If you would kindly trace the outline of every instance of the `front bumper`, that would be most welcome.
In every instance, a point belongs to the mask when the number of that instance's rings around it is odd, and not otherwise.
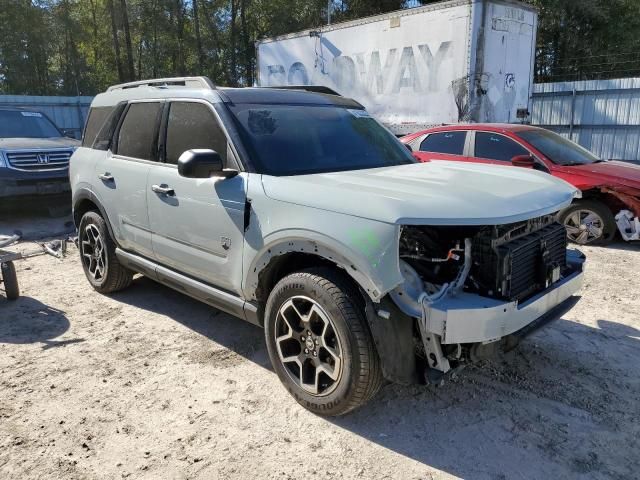
[[[30,172],[0,167],[0,198],[8,198],[30,196],[65,194],[70,192],[69,174],[67,169],[51,171],[37,172]]]
[[[543,291],[523,302],[506,302],[473,294],[461,293],[453,297],[449,296],[433,303],[424,312],[424,319],[426,330],[440,336],[441,344],[448,344],[490,342],[519,331],[538,320],[577,292],[582,287],[585,256],[576,250],[567,250],[567,261],[570,273]]]

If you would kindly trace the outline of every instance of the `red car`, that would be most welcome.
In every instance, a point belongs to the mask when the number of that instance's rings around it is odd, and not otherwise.
[[[575,201],[559,214],[559,218],[566,226],[569,240],[581,244],[603,244],[612,240],[618,229],[625,240],[640,240],[640,165],[616,161],[605,161],[578,145],[551,131],[526,125],[504,124],[461,124],[431,128],[404,137],[400,140],[412,149],[415,157],[422,161],[433,161],[446,160],[516,166],[540,170],[567,181],[582,191],[582,198]]]

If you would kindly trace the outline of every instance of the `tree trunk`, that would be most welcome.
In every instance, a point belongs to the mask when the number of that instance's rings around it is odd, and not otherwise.
[[[198,0],[192,0],[193,5],[194,27],[196,39],[196,43],[198,59],[199,73],[201,76],[204,72],[204,56],[203,51],[200,31],[199,12]]]
[[[111,22],[113,43],[115,55],[116,64],[118,73],[118,77],[120,82],[125,82],[125,77],[121,57],[120,50],[120,46],[118,36],[117,21],[116,23],[115,10],[113,0],[107,0],[107,7],[109,11]]]
[[[240,7],[241,29],[243,49],[242,48],[244,68],[244,82],[245,86],[252,86],[253,82],[253,50],[250,42],[248,28],[246,18],[246,13],[247,7],[251,0],[240,0]]]
[[[231,0],[231,8],[230,31],[230,61],[229,84],[234,87],[237,86],[237,28],[236,24],[237,12],[237,4],[236,0]]]
[[[182,76],[186,75],[184,48],[184,21],[183,0],[176,0],[175,4],[176,12],[176,36],[178,44],[177,61],[176,68],[178,75]]]
[[[134,63],[129,21],[128,16],[126,0],[122,0],[120,1],[122,13],[122,22],[124,27],[126,48],[127,52],[127,58],[128,74],[129,80],[134,80],[135,76]]]

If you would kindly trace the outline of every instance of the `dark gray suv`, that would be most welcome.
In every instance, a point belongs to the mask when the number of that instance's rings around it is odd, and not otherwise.
[[[0,201],[17,200],[23,201],[27,197],[38,198],[44,195],[68,195],[70,191],[68,172],[69,159],[81,142],[65,137],[62,133],[46,115],[40,112],[28,109],[0,107]]]

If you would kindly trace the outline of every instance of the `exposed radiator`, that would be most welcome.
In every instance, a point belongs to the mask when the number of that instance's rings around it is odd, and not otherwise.
[[[514,300],[523,300],[544,289],[559,279],[566,266],[566,255],[567,241],[565,228],[550,217],[543,217],[510,226],[495,227],[488,232],[483,232],[474,239],[472,255],[473,265],[471,276],[480,294],[495,298]]]

